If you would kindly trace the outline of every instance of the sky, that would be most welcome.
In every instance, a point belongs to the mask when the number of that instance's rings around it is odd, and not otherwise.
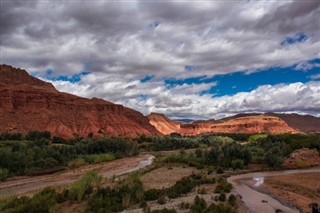
[[[163,113],[174,119],[216,119],[240,113],[263,112],[296,113],[320,116],[320,0],[283,0],[275,1],[271,0],[223,1],[216,0],[192,1],[165,1],[153,0],[108,1],[98,0],[92,1],[78,0],[68,1],[24,0],[1,0],[1,30],[0,34],[1,64],[6,64],[25,69],[32,75],[52,83],[58,90],[89,98],[97,97],[135,109],[146,115],[152,112]]]

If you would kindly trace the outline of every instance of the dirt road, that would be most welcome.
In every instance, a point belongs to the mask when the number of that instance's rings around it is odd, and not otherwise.
[[[130,157],[103,163],[92,165],[88,165],[78,168],[48,175],[44,175],[31,177],[26,176],[20,177],[14,177],[0,183],[0,198],[6,197],[14,194],[19,195],[27,195],[32,194],[46,187],[51,186],[61,186],[72,183],[77,180],[86,173],[90,171],[95,171],[104,177],[110,178],[111,177],[121,175],[135,171],[147,166],[151,164],[153,160],[154,156],[147,154],[143,154],[138,156]]]

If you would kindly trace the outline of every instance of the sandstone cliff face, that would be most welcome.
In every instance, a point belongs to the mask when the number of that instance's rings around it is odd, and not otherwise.
[[[0,65],[0,132],[20,132],[24,133],[31,130],[44,131],[50,131],[53,135],[68,138],[75,136],[81,136],[86,137],[90,132],[97,136],[136,136],[140,134],[160,134],[149,122],[148,118],[134,110],[96,98],[88,99],[57,91],[52,84],[40,80],[28,75],[26,71],[18,69],[5,65]]]
[[[254,115],[243,117],[236,117],[228,119],[216,120],[202,121],[198,121],[188,124],[180,123],[180,128],[172,128],[171,125],[173,121],[163,115],[161,117],[157,115],[157,119],[153,118],[152,123],[161,133],[165,134],[169,133],[176,132],[183,135],[197,135],[205,133],[247,133],[251,134],[256,133],[272,133],[276,134],[283,133],[294,133],[298,131],[288,126],[286,122],[279,118],[274,116],[258,115]],[[175,126],[178,127],[178,125]]]
[[[148,117],[150,124],[154,126],[157,130],[163,134],[167,135],[176,132],[178,132],[180,128],[180,123],[178,122],[176,122],[166,117],[165,115],[157,113],[151,113]]]

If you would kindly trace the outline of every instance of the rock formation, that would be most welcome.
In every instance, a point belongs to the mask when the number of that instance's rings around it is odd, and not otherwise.
[[[166,117],[165,115],[157,113],[152,113],[146,117],[150,118],[149,119],[150,124],[154,126],[157,130],[163,134],[167,135],[176,132],[178,132],[180,128],[180,123],[172,120]]]
[[[178,123],[171,120],[163,115],[153,114],[151,121],[150,119],[151,124],[155,126],[161,133],[166,134],[174,132],[174,131],[182,135],[197,135],[205,133],[247,133],[251,134],[256,133],[272,133],[276,134],[283,133],[294,133],[298,131],[291,127],[287,123],[278,117],[265,115],[261,115],[237,116],[228,119],[201,121],[196,121],[192,123]]]
[[[31,130],[42,131],[49,131],[55,136],[66,138],[70,138],[74,136],[81,136],[85,137],[90,133],[96,136],[136,136],[140,134],[160,134],[149,122],[148,118],[142,115],[141,113],[126,107],[102,100],[97,98],[89,99],[57,91],[52,84],[40,80],[29,75],[26,71],[6,65],[0,65],[0,132],[18,132],[25,133]]]

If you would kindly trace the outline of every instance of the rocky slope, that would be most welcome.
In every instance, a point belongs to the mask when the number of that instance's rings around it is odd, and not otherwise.
[[[304,148],[297,150],[296,150],[292,153],[290,155],[285,161],[284,164],[286,167],[293,168],[299,168],[315,166],[319,166],[320,164],[320,157],[319,152],[317,149],[313,149]]]
[[[161,133],[165,134],[174,132],[174,131],[183,135],[196,135],[204,133],[261,133],[265,132],[277,134],[282,133],[294,133],[298,131],[291,127],[285,122],[285,121],[278,117],[274,116],[264,115],[260,115],[236,116],[229,119],[214,120],[202,121],[198,121],[191,123],[180,123],[180,129],[172,128],[173,121],[161,114],[161,118],[154,118],[157,114],[153,115],[153,121],[151,124],[155,126]]]
[[[270,115],[278,117],[285,121],[288,125],[302,132],[310,133],[315,132],[320,132],[320,118],[309,115],[289,114],[283,114],[267,113],[267,115]]]
[[[97,136],[135,136],[141,134],[160,134],[149,122],[148,118],[144,116],[140,113],[132,109],[96,98],[88,99],[57,91],[52,84],[40,80],[29,75],[26,71],[6,65],[0,65],[0,132],[20,132],[24,133],[33,130],[42,131],[46,130],[51,132],[53,135],[68,138],[75,136],[87,136],[90,132]]]
[[[147,116],[151,125],[153,125],[157,130],[163,134],[167,135],[176,132],[178,132],[180,128],[180,123],[172,120],[166,117],[165,115],[157,113],[152,113]]]

